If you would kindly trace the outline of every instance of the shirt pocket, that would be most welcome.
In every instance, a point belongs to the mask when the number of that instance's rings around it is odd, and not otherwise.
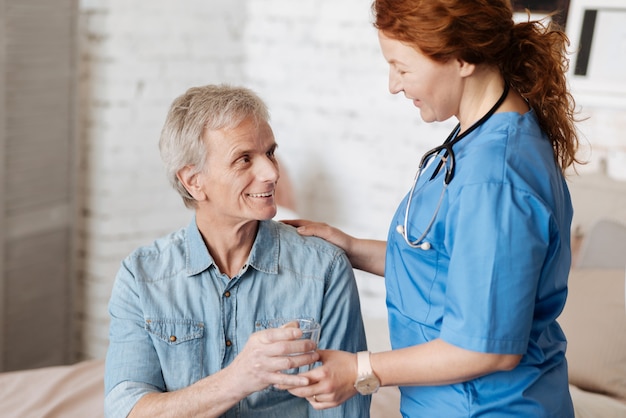
[[[188,386],[203,378],[203,354],[204,324],[200,321],[190,319],[150,318],[145,320],[145,328],[151,337],[160,362],[162,372],[167,391],[174,391]]]

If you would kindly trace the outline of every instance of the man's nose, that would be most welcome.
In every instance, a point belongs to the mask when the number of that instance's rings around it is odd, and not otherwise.
[[[259,163],[257,167],[257,175],[264,181],[270,181],[277,182],[279,175],[279,171],[277,163],[273,160],[267,157],[260,159]]]

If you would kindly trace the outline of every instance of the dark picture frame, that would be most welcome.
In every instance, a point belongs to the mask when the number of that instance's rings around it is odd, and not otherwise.
[[[570,87],[578,102],[587,106],[599,106],[603,108],[626,109],[626,74],[623,69],[626,65],[625,45],[623,41],[626,37],[626,0],[571,0],[568,22],[567,34],[571,42],[569,49],[571,53],[570,57],[569,76]]]
[[[534,14],[541,14],[545,15],[553,13],[552,21],[557,24],[563,29],[565,29],[570,5],[570,0],[512,0],[511,2],[514,13],[523,13],[527,10]]]

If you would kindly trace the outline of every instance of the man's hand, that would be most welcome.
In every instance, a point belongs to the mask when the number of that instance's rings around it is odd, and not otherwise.
[[[319,358],[314,341],[306,339],[299,340],[303,333],[294,322],[294,327],[288,326],[259,331],[251,335],[243,350],[225,370],[229,374],[234,387],[242,392],[242,398],[254,392],[262,390],[271,385],[282,386],[305,386],[309,384],[309,380],[301,375],[292,375],[284,373],[282,371],[307,365],[316,362]]]

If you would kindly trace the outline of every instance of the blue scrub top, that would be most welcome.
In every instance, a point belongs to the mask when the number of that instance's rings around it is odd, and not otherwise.
[[[520,363],[513,371],[494,373],[465,383],[432,387],[402,387],[401,413],[406,417],[465,417],[474,416],[569,417],[574,415],[568,388],[565,336],[556,321],[565,304],[570,263],[570,231],[573,212],[567,185],[554,159],[551,143],[541,131],[533,111],[522,115],[511,112],[495,114],[484,124],[454,146],[456,160],[455,175],[444,195],[437,217],[425,240],[431,244],[430,250],[410,248],[396,228],[404,223],[407,198],[402,201],[390,225],[385,270],[391,341],[394,349],[421,344],[437,338],[464,349],[481,352],[524,355]],[[415,240],[423,233],[437,207],[443,186],[443,170],[431,181],[430,177],[436,164],[432,164],[420,177],[414,194],[408,221],[409,240]]]

